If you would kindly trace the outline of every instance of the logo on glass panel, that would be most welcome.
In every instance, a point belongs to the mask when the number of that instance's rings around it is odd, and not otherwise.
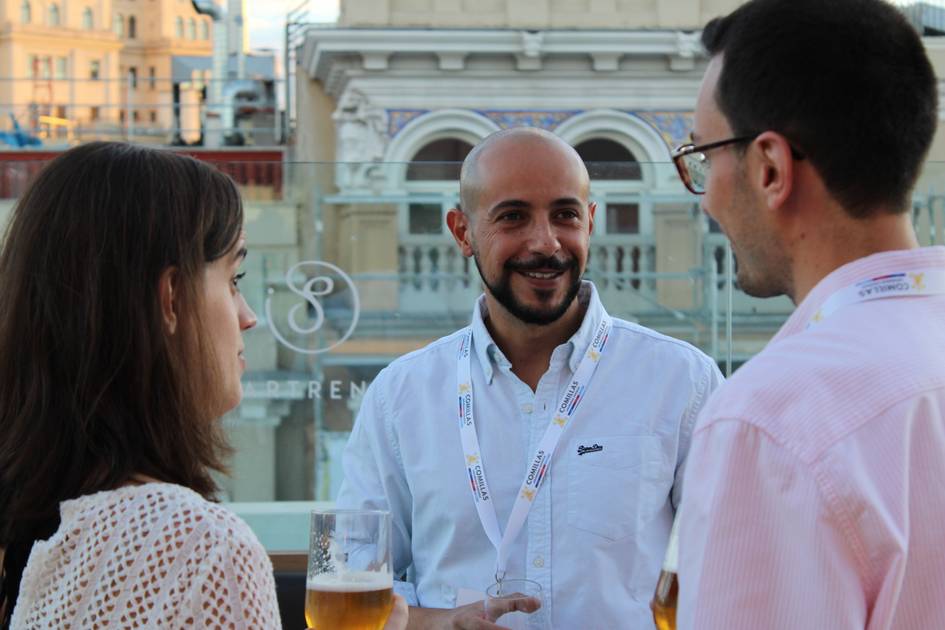
[[[358,323],[360,307],[358,291],[352,279],[336,265],[321,261],[302,261],[293,266],[285,274],[286,287],[300,300],[288,309],[284,321],[278,327],[272,313],[273,288],[269,288],[265,306],[265,312],[269,327],[276,339],[286,347],[303,354],[318,354],[330,351],[344,343],[352,334]],[[345,320],[350,317],[350,323],[339,337],[325,335],[323,329],[327,321],[326,308],[330,312],[344,312],[343,316],[336,319]],[[286,326],[298,337],[312,339],[310,347],[302,347],[289,341],[279,327]],[[297,274],[306,280],[299,286],[295,281]]]

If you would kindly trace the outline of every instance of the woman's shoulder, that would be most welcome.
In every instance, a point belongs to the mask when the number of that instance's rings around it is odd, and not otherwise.
[[[128,486],[84,496],[61,504],[61,515],[63,524],[72,523],[83,528],[90,525],[110,523],[117,528],[130,524],[137,528],[154,533],[160,532],[157,537],[178,540],[193,538],[212,539],[221,542],[241,542],[258,544],[256,537],[246,523],[223,506],[209,501],[189,488],[169,483],[154,482],[132,486]]]
[[[110,523],[113,532],[131,546],[123,552],[136,556],[145,551],[144,563],[165,561],[178,567],[177,580],[207,579],[210,575],[228,574],[234,569],[252,574],[271,574],[271,564],[266,551],[248,525],[224,506],[211,502],[192,490],[175,484],[155,482],[120,488],[93,499],[92,494],[82,507],[82,518],[87,524]]]
[[[267,623],[243,624],[247,627],[272,627],[276,609],[271,565],[265,550],[247,525],[233,513],[186,488],[172,484],[152,483],[99,492],[61,503],[62,523],[52,538],[35,544],[24,574],[14,615],[23,627],[51,627],[45,620],[64,616],[88,621],[98,616],[124,626],[119,617],[128,609],[148,620],[147,627],[179,627],[184,619],[193,619],[198,627],[203,616],[219,613],[202,606],[206,598],[237,586],[229,607],[246,617],[266,619]],[[91,579],[97,575],[112,575],[112,580]],[[70,604],[62,611],[63,601]]]

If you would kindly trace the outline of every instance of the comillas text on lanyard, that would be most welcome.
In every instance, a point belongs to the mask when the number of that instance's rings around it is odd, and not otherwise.
[[[500,530],[493,500],[487,481],[474,419],[471,365],[472,329],[466,329],[458,355],[457,376],[459,404],[458,410],[462,444],[472,495],[484,530],[497,552],[496,569],[496,580],[500,581],[504,578],[512,544],[520,532],[551,462],[555,450],[566,427],[574,416],[598,365],[611,328],[611,318],[605,315],[596,331],[592,342],[574,374],[531,460],[503,534]]]
[[[945,270],[935,268],[892,273],[862,280],[838,291],[829,297],[807,324],[808,328],[822,321],[844,306],[861,302],[897,297],[941,295],[945,294]]]

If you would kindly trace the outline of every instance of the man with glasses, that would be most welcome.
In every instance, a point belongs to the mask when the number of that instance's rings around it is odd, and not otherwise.
[[[911,194],[938,123],[936,78],[918,35],[896,8],[880,0],[751,0],[726,17],[709,22],[701,38],[711,57],[697,100],[692,144],[677,149],[673,157],[683,181],[732,241],[741,289],[753,296],[788,295],[798,307],[767,347],[738,371],[711,399],[697,421],[686,477],[680,524],[679,627],[724,630],[945,628],[945,541],[940,524],[945,513],[945,247],[920,248],[911,223]]]

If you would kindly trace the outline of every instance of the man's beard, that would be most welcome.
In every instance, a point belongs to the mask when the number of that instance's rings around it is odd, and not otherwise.
[[[790,273],[792,266],[790,258],[786,257],[778,240],[759,218],[762,202],[750,193],[746,169],[743,165],[738,169],[732,199],[725,214],[735,223],[730,226],[732,233],[723,225],[722,229],[731,244],[734,267],[733,271],[739,289],[747,295],[758,298],[769,298],[792,293]]]
[[[551,324],[561,318],[570,306],[579,292],[581,284],[581,276],[576,258],[561,259],[553,256],[549,257],[538,256],[527,260],[508,260],[503,266],[502,272],[495,283],[491,283],[484,273],[479,261],[478,252],[474,252],[474,260],[482,280],[491,294],[508,312],[521,321],[528,324],[545,325]],[[531,307],[520,302],[511,288],[512,273],[519,272],[535,271],[540,269],[559,271],[563,271],[570,276],[571,282],[564,297],[558,305],[550,304],[544,307]],[[547,303],[555,295],[553,290],[547,291],[539,290],[535,292],[541,301]]]

